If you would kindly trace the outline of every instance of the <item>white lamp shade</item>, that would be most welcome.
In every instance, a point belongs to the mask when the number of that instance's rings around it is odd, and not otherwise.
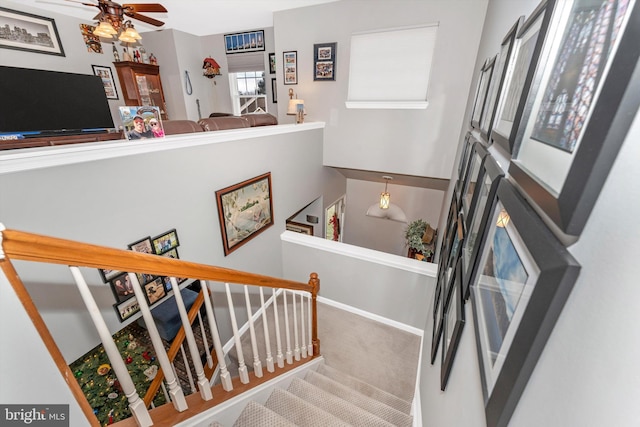
[[[116,34],[117,34],[117,32],[110,23],[109,23],[105,21],[101,21],[98,26],[94,29],[93,34],[98,36],[101,37],[109,38]]]
[[[399,206],[389,203],[389,207],[386,209],[382,209],[379,203],[374,203],[376,204],[371,205],[367,211],[365,216],[387,219],[403,223],[407,223],[407,218],[405,213]]]
[[[297,105],[302,104],[300,105],[304,105],[304,100],[300,99],[290,99],[289,102],[288,106],[287,115],[296,115],[297,113]]]

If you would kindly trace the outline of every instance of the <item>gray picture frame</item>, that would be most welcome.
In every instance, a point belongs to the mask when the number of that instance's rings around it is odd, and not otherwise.
[[[507,426],[531,374],[579,274],[580,266],[568,251],[555,237],[508,180],[501,179],[495,195],[495,199],[491,204],[491,215],[487,215],[486,231],[481,246],[480,266],[493,265],[492,272],[499,272],[503,250],[493,251],[493,234],[498,227],[496,220],[503,207],[508,214],[509,236],[516,238],[514,246],[520,260],[527,260],[529,277],[526,286],[527,299],[518,299],[506,331],[498,330],[496,325],[490,321],[493,309],[500,308],[483,294],[488,293],[504,297],[502,287],[490,286],[491,278],[486,268],[478,268],[472,280],[471,293],[479,366],[485,405],[486,424],[490,426]],[[495,340],[487,339],[488,333],[501,333],[503,338],[496,354],[495,347],[488,347],[485,343],[495,344]]]
[[[572,154],[540,142],[530,142],[529,126],[536,120],[535,99],[546,88],[542,86],[542,77],[546,67],[554,67],[555,59],[548,58],[553,54],[550,44],[551,38],[546,41],[542,55],[548,61],[541,61],[539,67],[533,70],[532,89],[526,101],[526,109],[518,132],[519,142],[509,167],[508,172],[526,197],[536,208],[559,232],[559,236],[580,236],[634,118],[634,113],[640,105],[640,71],[638,65],[640,54],[640,5],[636,2],[627,12],[628,23],[624,29],[618,33],[618,48],[607,58],[610,62],[600,78],[600,86],[594,97],[590,107],[590,114],[584,122],[580,139]],[[536,171],[542,168],[525,159],[525,153],[532,149],[528,144],[536,144],[544,149],[550,164],[563,164],[562,169],[548,177]],[[553,21],[553,28],[561,31],[560,24]]]
[[[462,261],[459,257],[448,293],[449,294],[445,306],[443,317],[443,326],[441,374],[441,390],[445,391],[446,387],[452,368],[458,346],[465,323],[464,297],[463,293],[462,270]]]

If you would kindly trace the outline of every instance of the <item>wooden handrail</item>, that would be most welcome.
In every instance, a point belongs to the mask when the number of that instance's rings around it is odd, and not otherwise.
[[[47,263],[70,266],[95,268],[173,277],[186,277],[227,283],[242,284],[307,292],[311,293],[312,307],[312,343],[315,358],[319,355],[320,347],[317,329],[317,309],[316,300],[320,282],[316,273],[312,273],[308,283],[303,283],[235,270],[196,263],[165,257],[112,248],[15,230],[3,229],[0,223],[0,267],[11,284],[71,391],[91,425],[95,427],[99,424],[84,394],[44,322],[11,261],[18,260]],[[204,298],[201,291],[189,313],[189,319],[192,323],[199,310],[193,308],[202,305]],[[179,348],[179,343],[169,349],[169,356],[174,359]],[[173,343],[184,340],[184,328],[181,328]],[[153,383],[162,381],[161,369]],[[147,397],[152,399],[157,391],[150,396],[145,396],[144,401],[148,405]]]
[[[107,269],[130,272],[144,273],[161,276],[198,278],[204,280],[278,288],[311,292],[313,287],[308,284],[235,270],[190,262],[172,258],[111,248],[14,230],[7,229],[2,232],[2,245],[4,252],[8,258],[29,261]]]

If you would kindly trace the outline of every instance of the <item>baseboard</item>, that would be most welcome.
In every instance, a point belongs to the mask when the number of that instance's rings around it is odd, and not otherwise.
[[[322,297],[317,297],[317,301],[324,304],[329,305],[342,310],[356,314],[369,319],[407,332],[422,337],[424,336],[424,330],[387,318],[341,303]]]

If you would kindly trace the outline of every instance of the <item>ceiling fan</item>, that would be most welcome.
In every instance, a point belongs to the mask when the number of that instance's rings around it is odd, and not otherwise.
[[[100,11],[93,19],[99,22],[97,34],[95,30],[93,33],[103,37],[110,37],[115,35],[122,30],[120,40],[126,41],[121,36],[134,27],[126,17],[141,21],[159,27],[165,23],[154,18],[144,15],[138,12],[147,12],[160,13],[167,12],[166,8],[158,3],[121,4],[108,0],[97,0],[97,3],[90,3],[74,0],[67,0],[85,5],[86,6],[97,7]],[[133,38],[139,39],[140,37],[134,29],[133,31],[138,36]]]

